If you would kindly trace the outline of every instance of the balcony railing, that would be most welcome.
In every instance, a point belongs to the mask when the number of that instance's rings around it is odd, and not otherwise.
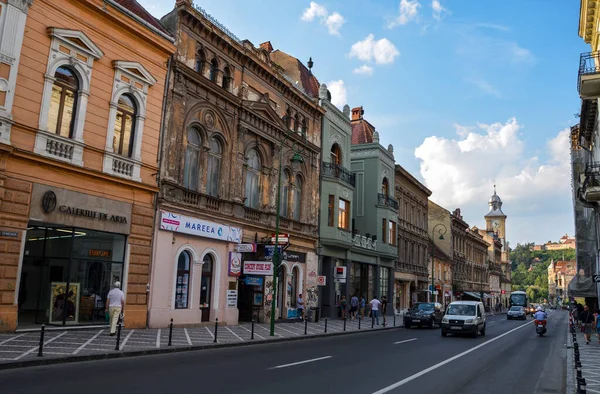
[[[583,81],[589,78],[591,76],[596,74],[600,74],[600,52],[588,52],[580,54],[580,62],[578,76],[578,85],[577,87],[578,91],[582,96],[587,94],[581,91]],[[588,78],[585,78],[587,75]]]
[[[399,206],[399,202],[394,199],[384,194],[380,193],[378,195],[378,204],[380,205],[384,205],[392,208],[396,210],[398,210]]]
[[[586,165],[585,175],[585,179],[582,186],[582,190],[583,198],[588,202],[596,202],[600,201],[600,162],[591,162]]]
[[[333,163],[323,162],[322,173],[323,175],[336,178],[354,187],[355,187],[355,175],[348,170],[342,166]]]

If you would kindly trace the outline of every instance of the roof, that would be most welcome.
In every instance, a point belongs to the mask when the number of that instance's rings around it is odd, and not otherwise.
[[[375,127],[363,118],[364,111],[362,106],[360,107],[356,107],[352,109],[351,113],[352,137],[351,142],[354,146],[354,144],[366,144],[374,142]]]
[[[283,68],[286,75],[295,81],[297,81],[297,85],[312,97],[318,97],[320,84],[316,77],[312,73],[300,60],[280,50],[275,50],[269,54],[271,60]],[[260,47],[268,51],[273,48],[269,41],[260,45]]]
[[[170,35],[157,19],[152,16],[146,9],[135,0],[113,0],[117,3],[146,22],[153,27],[162,32],[166,34]]]

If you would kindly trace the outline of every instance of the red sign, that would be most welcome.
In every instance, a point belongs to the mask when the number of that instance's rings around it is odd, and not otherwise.
[[[317,278],[317,282],[318,286],[325,286],[326,284],[326,276],[318,276]]]
[[[289,234],[278,234],[277,240],[279,245],[285,245],[289,243]],[[276,239],[275,234],[272,234],[271,241],[272,245],[276,243]]]
[[[506,291],[505,290],[501,290],[501,294],[506,294]]]
[[[273,267],[272,262],[256,261],[245,261],[243,265],[243,273],[246,275],[256,275],[269,276],[273,275]]]

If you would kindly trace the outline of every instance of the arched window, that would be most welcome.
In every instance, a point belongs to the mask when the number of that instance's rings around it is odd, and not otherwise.
[[[388,180],[387,178],[383,178],[382,187],[382,193],[383,195],[388,196],[389,189],[389,185]]]
[[[208,157],[207,189],[207,193],[216,198],[219,194],[220,173],[222,154],[222,148],[221,144],[217,138],[212,137],[210,141],[210,149]]]
[[[300,120],[299,115],[297,112],[296,115],[294,117],[294,121],[293,130],[299,131],[300,127]]]
[[[281,183],[280,206],[280,215],[284,217],[288,217],[289,213],[289,209],[290,187],[291,177],[288,171],[284,170],[282,174]]]
[[[73,127],[75,115],[77,108],[78,91],[80,88],[79,80],[76,74],[70,67],[62,66],[57,69],[54,75],[55,80],[53,84],[47,123],[48,131],[67,138],[73,138]]]
[[[204,68],[205,59],[204,54],[202,51],[203,50],[198,50],[196,54],[195,71],[201,73],[203,72]]]
[[[213,58],[210,64],[210,73],[209,77],[212,82],[216,82],[217,81],[218,63],[216,59],[214,58]]]
[[[135,124],[137,113],[137,109],[135,102],[131,96],[125,94],[119,98],[113,137],[113,151],[118,154],[128,157],[131,157],[134,138]]]
[[[330,161],[332,164],[341,165],[342,161],[342,157],[341,150],[340,146],[336,143],[331,148],[330,157]]]
[[[188,302],[190,279],[190,270],[192,258],[188,251],[182,251],[179,255],[177,265],[177,271],[175,287],[175,309],[188,309]]]
[[[184,187],[191,190],[198,190],[199,170],[199,163],[200,153],[202,145],[202,141],[200,133],[195,127],[188,130],[184,172]]]
[[[225,91],[230,91],[232,83],[232,77],[231,72],[229,67],[225,67],[223,74],[222,85],[223,89],[227,90]]]
[[[258,153],[254,148],[248,153],[246,170],[245,201],[245,205],[251,208],[258,208],[260,201],[260,179],[261,161]]]
[[[210,254],[206,254],[203,259],[202,272],[200,294],[200,305],[202,312],[201,321],[208,321],[210,317],[210,310],[212,286],[212,280],[214,265],[214,257]]]
[[[294,210],[293,214],[294,220],[299,221],[300,221],[301,217],[302,195],[302,179],[300,176],[296,176],[294,188]]]

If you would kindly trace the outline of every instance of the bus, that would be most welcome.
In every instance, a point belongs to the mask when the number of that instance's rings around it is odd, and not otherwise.
[[[510,296],[510,306],[521,306],[525,308],[529,307],[528,306],[528,302],[526,293],[523,291],[513,291]]]

